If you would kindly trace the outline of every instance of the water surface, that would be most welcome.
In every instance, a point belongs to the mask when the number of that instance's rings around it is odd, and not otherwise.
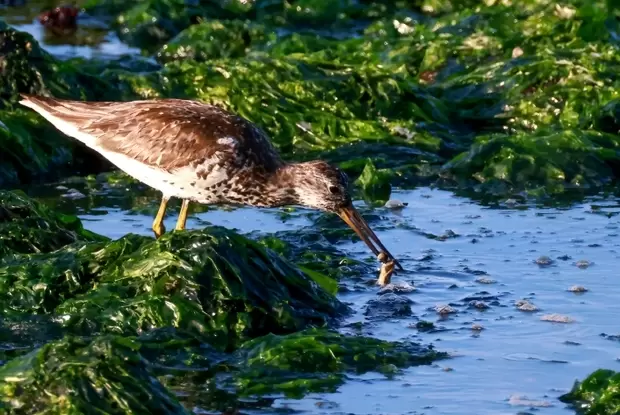
[[[27,0],[20,6],[0,6],[0,17],[17,30],[28,32],[48,52],[60,59],[66,59],[78,57],[89,59],[113,59],[128,55],[140,55],[140,50],[123,43],[114,32],[110,30],[107,23],[81,13],[78,17],[78,27],[77,32],[70,36],[58,36],[45,29],[38,21],[38,17],[41,12],[52,9],[57,6],[52,2],[41,0]]]

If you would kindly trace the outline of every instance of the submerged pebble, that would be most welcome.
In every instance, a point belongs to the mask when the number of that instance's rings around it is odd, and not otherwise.
[[[583,293],[588,291],[588,289],[582,286],[578,285],[575,285],[568,288],[569,293],[570,292],[577,293]]]
[[[579,267],[577,268],[585,269],[591,266],[592,264],[590,261],[586,260],[580,260],[576,262],[575,261],[575,266]]]
[[[399,282],[395,283],[391,283],[386,285],[379,290],[377,294],[382,295],[389,293],[401,294],[405,294],[410,293],[416,291],[416,287],[411,284],[407,282]]]
[[[411,305],[415,303],[410,299],[404,296],[391,293],[387,293],[375,299],[370,300],[367,304],[364,315],[376,318],[403,317],[412,315]]]
[[[472,301],[467,305],[471,308],[477,309],[480,310],[485,310],[490,308],[490,306],[484,302],[482,301]]]
[[[570,323],[574,322],[574,319],[568,316],[559,314],[548,314],[550,315],[545,315],[540,318],[541,321],[546,321],[558,323]]]
[[[539,310],[539,308],[535,305],[527,300],[523,299],[516,302],[515,305],[518,310],[526,312],[534,312]]]
[[[477,283],[484,284],[492,284],[496,283],[496,280],[489,278],[484,277],[480,277],[475,280]]]
[[[86,196],[82,193],[76,189],[71,188],[65,194],[61,195],[61,197],[69,199],[73,199],[73,200],[85,198]]]
[[[449,305],[438,305],[434,308],[436,312],[441,315],[445,315],[457,313],[457,310]]]
[[[509,404],[516,406],[526,406],[536,408],[549,407],[553,406],[549,401],[539,400],[532,400],[526,396],[518,395],[513,395],[508,399]]]
[[[536,264],[542,267],[551,266],[554,262],[550,257],[546,256],[542,256],[538,258],[535,261]]]
[[[385,207],[389,209],[401,209],[409,205],[407,202],[403,202],[399,200],[395,199],[391,199],[386,202],[384,206]]]

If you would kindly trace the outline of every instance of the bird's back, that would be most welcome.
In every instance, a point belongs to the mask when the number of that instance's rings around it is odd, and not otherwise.
[[[71,101],[44,97],[24,95],[21,103],[35,110],[66,134],[83,142],[93,149],[122,154],[142,163],[169,171],[182,167],[201,165],[219,152],[231,155],[229,163],[257,165],[268,171],[276,170],[283,162],[264,132],[250,122],[219,107],[195,101],[175,99],[147,100],[124,102],[93,102]]]

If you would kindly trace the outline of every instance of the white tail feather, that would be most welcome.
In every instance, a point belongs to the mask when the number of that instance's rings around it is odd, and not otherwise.
[[[98,151],[100,151],[96,143],[96,137],[82,132],[74,125],[55,116],[34,102],[27,99],[21,99],[19,103],[37,112],[52,124],[59,130],[65,134],[80,141],[89,147]]]

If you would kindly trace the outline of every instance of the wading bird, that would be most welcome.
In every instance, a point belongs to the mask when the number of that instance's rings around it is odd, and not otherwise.
[[[93,102],[71,101],[39,96],[22,95],[21,104],[34,110],[65,134],[80,141],[138,180],[162,192],[162,199],[152,227],[157,238],[165,232],[163,221],[167,204],[171,196],[182,199],[181,211],[176,225],[177,230],[184,230],[190,201],[205,204],[238,204],[262,207],[297,205],[337,213],[382,261],[392,261],[401,269],[400,265],[384,246],[352,204],[346,174],[324,161],[289,163],[283,161],[264,132],[252,123],[219,107],[195,101],[175,99],[145,100],[126,102]]]

